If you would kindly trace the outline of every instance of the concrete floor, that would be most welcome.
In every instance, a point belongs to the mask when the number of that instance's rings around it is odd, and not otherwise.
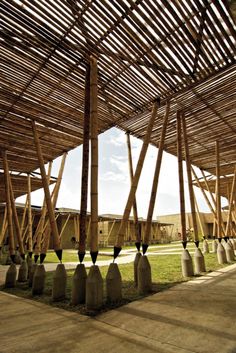
[[[236,353],[236,264],[183,284],[173,287],[169,290],[150,296],[117,309],[92,318],[55,308],[33,301],[20,298],[0,292],[0,353],[6,353],[90,353],[101,353],[105,352],[114,353],[158,352],[163,353],[185,353],[189,352],[210,353]]]

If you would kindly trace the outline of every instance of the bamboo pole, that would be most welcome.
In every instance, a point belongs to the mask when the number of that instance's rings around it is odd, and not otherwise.
[[[109,240],[109,239],[111,235],[116,222],[116,220],[113,220],[113,222],[107,237],[106,239],[107,245]]]
[[[17,213],[15,202],[13,187],[12,186],[10,174],[9,175],[9,182],[10,196],[12,212],[16,235],[18,243],[19,249],[20,254],[23,259],[25,258],[25,252],[23,243],[21,235],[20,226]],[[8,164],[8,162],[6,159],[6,163]],[[9,171],[9,168],[8,169]]]
[[[91,133],[91,225],[90,248],[90,252],[93,263],[95,263],[97,258],[98,250],[98,99],[97,92],[98,94],[97,79],[97,61],[95,57],[91,56],[90,59],[90,99],[91,119],[90,123]]]
[[[86,242],[86,228],[87,208],[88,186],[89,157],[89,145],[90,123],[90,65],[88,65],[86,71],[85,86],[84,109],[83,135],[82,166],[81,192],[80,215],[80,223],[79,221],[80,229],[80,233],[78,254],[80,262],[82,262],[84,258],[85,254]]]
[[[36,149],[41,173],[43,187],[44,189],[45,196],[48,212],[49,219],[53,237],[54,249],[56,253],[59,260],[61,261],[62,257],[62,251],[59,236],[57,224],[55,219],[55,215],[50,195],[49,187],[45,170],[44,163],[39,139],[35,122],[32,119],[32,126],[35,144]]]
[[[79,234],[78,230],[78,226],[76,216],[73,218],[74,226],[74,230],[77,242],[78,240],[79,242],[78,232]]]
[[[194,195],[194,200],[197,213],[199,223],[202,235],[203,238],[204,236],[204,232],[201,218],[199,209],[197,201],[195,194]]]
[[[2,246],[3,241],[5,234],[6,230],[7,216],[7,205],[5,205],[4,214],[2,226],[1,230],[0,239],[0,249]]]
[[[28,196],[27,194],[25,202],[24,209],[21,222],[20,228],[21,236],[23,235],[24,228],[26,215],[27,211],[28,203]]]
[[[62,156],[60,167],[58,174],[57,179],[54,190],[53,189],[52,202],[52,206],[54,210],[56,207],[57,202],[59,194],[59,192],[62,180],[64,170],[67,154],[67,152],[64,152]],[[49,185],[49,183],[46,184]]]
[[[183,134],[185,153],[185,157],[187,173],[189,192],[191,211],[192,221],[193,225],[194,235],[194,240],[197,247],[198,247],[199,243],[198,230],[197,223],[195,206],[194,197],[194,193],[192,181],[191,166],[191,162],[189,153],[189,149],[187,132],[186,123],[184,115],[182,117],[182,122]]]
[[[146,133],[141,150],[139,157],[139,158],[133,179],[128,198],[119,230],[117,235],[116,242],[114,248],[114,257],[115,259],[118,255],[120,251],[124,241],[124,235],[126,226],[134,200],[135,195],[138,185],[139,180],[141,173],[144,161],[148,147],[150,141],[152,129],[156,118],[158,105],[158,101],[154,102],[152,111],[148,126]]]
[[[170,105],[167,101],[165,114],[164,116],[162,128],[159,145],[154,175],[153,180],[152,188],[150,198],[148,211],[146,224],[143,243],[142,245],[143,253],[144,255],[146,252],[149,244],[150,238],[150,232],[151,230],[153,213],[155,204],[158,185],[160,172],[163,153],[164,147],[165,138],[168,121],[169,115]]]
[[[134,195],[133,209],[134,225],[134,226],[136,241],[135,245],[136,245],[138,252],[140,249],[141,239],[141,235],[139,229],[138,219],[138,215],[136,198]],[[134,173],[133,172],[132,151],[131,149],[130,134],[129,132],[128,132],[126,133],[127,141],[128,157],[129,167],[130,183],[132,186],[133,177]]]
[[[210,189],[209,184],[205,175],[204,171],[201,169],[200,168],[201,172],[201,173],[203,177],[208,193],[210,194],[213,205],[216,207],[216,201],[211,190]]]
[[[182,115],[179,110],[178,112],[177,110],[176,124],[177,122],[177,150],[178,164],[179,184],[180,207],[181,226],[181,230],[183,247],[186,248],[187,242],[186,226],[185,209],[184,187],[183,176],[182,154],[182,148],[181,127],[181,121]]]
[[[216,141],[215,145],[216,159],[216,180],[217,190],[216,199],[217,217],[217,236],[220,240],[222,238],[221,235],[221,225],[222,221],[221,214],[221,205],[220,186],[220,156],[219,145],[219,141]]]
[[[10,256],[14,262],[15,254],[15,245],[13,229],[11,204],[10,193],[9,173],[9,172],[7,160],[7,153],[4,149],[2,152],[3,165],[4,173],[5,190],[6,198],[7,214],[8,224],[9,252]]]
[[[29,255],[31,258],[33,250],[32,237],[32,216],[31,199],[31,180],[30,175],[29,173],[27,177],[28,195],[28,238],[27,236],[28,248]]]
[[[59,237],[60,235],[60,240],[62,236],[67,225],[71,215],[69,212],[69,215],[68,215],[66,220],[62,228]]]
[[[233,181],[232,183],[230,197],[229,202],[228,219],[227,218],[226,233],[225,231],[226,236],[229,236],[229,229],[231,217],[233,209],[234,202],[235,196],[236,180],[236,167],[235,165]]]

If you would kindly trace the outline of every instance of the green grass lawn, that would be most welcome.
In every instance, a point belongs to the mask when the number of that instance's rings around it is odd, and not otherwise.
[[[67,262],[73,262],[78,263],[78,259],[77,250],[63,250],[63,258],[62,258],[64,263]],[[58,259],[54,251],[49,251],[44,261],[46,263],[58,263]],[[113,253],[112,251],[110,255],[102,255],[98,254],[97,260],[100,261],[108,260],[113,258]],[[90,261],[91,259],[89,252],[87,252],[85,256],[85,261]]]
[[[152,270],[153,292],[154,293],[164,290],[184,281],[187,281],[189,278],[182,278],[180,255],[165,255],[163,256],[153,255],[148,257]],[[52,272],[48,272],[46,276],[46,282],[44,295],[32,297],[31,292],[27,284],[17,284],[17,287],[12,289],[2,289],[7,292],[19,296],[38,301],[72,311],[76,311],[83,314],[93,315],[98,313],[87,313],[86,310],[85,305],[72,306],[70,303],[72,284],[72,278],[74,271],[68,271],[67,290],[67,299],[61,302],[52,303],[51,297],[53,274]],[[106,303],[104,299],[104,304],[100,311],[105,311],[122,305],[141,298],[134,285],[133,278],[133,263],[129,263],[131,264],[119,265],[122,278],[122,288],[123,298],[121,302],[114,304]],[[205,257],[207,272],[219,269],[228,265],[219,265],[215,254],[206,254]],[[109,267],[105,266],[100,268],[103,279],[105,279],[108,268]],[[104,298],[106,297],[105,281],[104,283]]]

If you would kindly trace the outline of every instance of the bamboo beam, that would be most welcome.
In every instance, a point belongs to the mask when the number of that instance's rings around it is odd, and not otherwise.
[[[148,211],[146,224],[144,236],[143,245],[142,243],[143,254],[145,254],[149,245],[153,213],[155,204],[158,185],[160,172],[163,153],[164,147],[165,138],[169,116],[170,104],[168,101],[166,104],[166,109],[164,117],[159,144],[156,163],[153,180],[152,188],[150,198]]]
[[[184,115],[182,117],[182,122],[183,134],[185,153],[185,157],[187,173],[189,192],[191,211],[192,221],[193,225],[194,235],[194,240],[197,247],[198,247],[199,243],[198,230],[197,223],[195,206],[194,197],[194,193],[192,181],[191,166],[191,162],[190,158],[189,149],[188,139],[187,132],[186,123]]]
[[[229,202],[228,219],[227,218],[226,233],[225,231],[226,236],[229,236],[229,232],[230,222],[232,214],[234,202],[235,196],[236,180],[236,167],[235,165],[233,181],[232,183],[230,197]]]
[[[134,196],[133,207],[134,226],[136,241],[135,245],[136,245],[138,252],[140,249],[141,239],[141,235],[139,230],[138,217],[137,204],[136,200],[136,196]],[[126,133],[127,141],[128,156],[129,168],[130,182],[132,186],[133,177],[134,173],[133,172],[133,167],[132,154],[130,138],[130,133],[128,132]]]
[[[130,213],[134,200],[135,195],[138,185],[139,180],[141,173],[144,161],[148,147],[150,141],[153,125],[155,121],[157,113],[158,105],[158,101],[154,102],[152,111],[145,137],[143,143],[140,153],[139,158],[133,179],[128,198],[119,230],[117,235],[116,242],[114,248],[114,258],[116,258],[121,250],[124,241],[124,237],[126,225],[129,218]]]
[[[23,243],[21,235],[20,226],[17,213],[15,202],[13,187],[12,186],[10,174],[9,175],[9,180],[10,196],[12,212],[16,235],[18,243],[19,249],[20,254],[23,259],[25,258],[25,252]],[[8,163],[7,159],[6,162]]]
[[[7,227],[7,205],[5,205],[4,214],[2,226],[1,230],[0,239],[0,248],[1,248],[3,243]]]
[[[97,258],[98,252],[98,101],[97,72],[97,61],[92,55],[90,58],[90,99],[91,119],[90,123],[91,133],[91,225],[90,248],[90,252],[93,263],[95,263]]]
[[[197,201],[195,194],[194,195],[194,200],[197,213],[199,223],[202,235],[203,238],[204,236],[204,232],[201,218],[199,209]]]
[[[82,168],[81,191],[80,216],[80,223],[79,221],[80,229],[80,233],[78,254],[80,262],[82,262],[84,258],[85,254],[86,242],[86,228],[87,208],[88,186],[89,157],[89,145],[90,123],[90,65],[88,65],[86,71],[85,86],[84,109],[83,134],[83,139],[82,162]]]
[[[49,187],[45,170],[44,163],[39,139],[35,122],[32,119],[32,126],[35,144],[36,149],[39,163],[42,180],[45,196],[48,212],[49,219],[53,237],[54,249],[56,253],[59,260],[61,261],[62,257],[62,251],[59,236],[57,224],[55,219],[55,215],[50,195]]]
[[[10,193],[9,173],[9,172],[7,160],[7,152],[4,150],[2,150],[2,155],[4,174],[5,189],[6,199],[7,212],[8,226],[9,248],[9,252],[10,256],[12,259],[12,261],[14,261],[15,255],[15,245],[13,229],[11,204]]]
[[[31,178],[29,173],[27,177],[28,196],[28,238],[27,236],[28,248],[29,255],[31,258],[33,250],[32,237],[32,216],[31,199]]]
[[[220,186],[220,154],[219,145],[219,141],[216,141],[215,145],[216,161],[216,180],[217,190],[216,199],[217,217],[217,236],[220,240],[222,238],[221,233],[221,225],[222,221],[221,212],[221,205]]]
[[[181,227],[181,231],[183,247],[186,248],[187,242],[186,228],[185,207],[184,188],[183,175],[182,154],[182,148],[181,127],[181,121],[182,115],[180,111],[177,111],[176,121],[177,133],[177,150],[178,164],[179,184],[180,207]]]

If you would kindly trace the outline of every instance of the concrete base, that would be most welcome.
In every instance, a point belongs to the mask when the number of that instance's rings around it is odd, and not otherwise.
[[[14,260],[15,264],[21,264],[22,263],[22,259],[18,251],[16,251],[15,258]]]
[[[233,247],[234,250],[236,250],[236,241],[233,237],[231,240]]]
[[[195,272],[196,274],[200,274],[202,272],[206,272],[205,261],[205,260],[200,248],[197,248],[195,251],[194,256]]]
[[[217,250],[218,244],[216,240],[213,240],[212,243],[212,251],[213,253],[217,253]]]
[[[27,258],[28,272],[28,279],[30,274],[32,268],[33,262],[31,258]]]
[[[5,288],[12,288],[16,286],[16,280],[17,274],[16,265],[13,263],[12,262],[6,274],[5,283]]]
[[[151,268],[150,264],[146,255],[142,255],[144,256],[141,256],[138,264],[138,293],[141,295],[151,292],[152,288]]]
[[[67,279],[67,275],[64,264],[58,264],[58,265],[55,272],[54,273],[53,279],[52,294],[52,299],[53,301],[57,301],[64,300],[66,296],[66,289]]]
[[[109,266],[108,271],[106,277],[106,283],[107,297],[107,301],[114,302],[120,301],[122,298],[122,280],[120,272],[117,264],[115,263],[111,263]]]
[[[33,276],[32,291],[32,295],[42,295],[44,290],[46,274],[46,272],[43,264],[38,264],[40,265],[37,265]]]
[[[26,282],[28,278],[28,266],[26,261],[24,259],[21,264],[19,268],[18,277],[18,282]]]
[[[182,273],[184,277],[190,277],[194,275],[193,268],[192,258],[191,257],[188,250],[187,249],[183,249],[182,255],[181,257]]]
[[[86,293],[86,287],[87,273],[84,264],[78,264],[74,273],[72,283],[72,284],[71,305],[77,305],[81,303],[85,303]]]
[[[87,279],[86,286],[86,306],[88,310],[95,310],[100,309],[103,303],[103,280],[98,266],[97,265],[93,265],[90,269]]]
[[[228,243],[230,242],[228,241],[225,246],[225,250],[227,262],[233,262],[235,258],[234,254],[234,250],[232,249],[232,245]]]
[[[138,264],[141,257],[142,256],[140,252],[137,252],[135,257],[134,264],[134,283],[137,288],[138,285]]]
[[[32,263],[32,266],[28,269],[29,281],[28,283],[29,287],[32,287],[34,274],[37,267],[37,264],[36,263]]]
[[[208,253],[209,253],[209,247],[208,243],[206,239],[204,239],[203,242],[203,254]]]
[[[217,250],[217,255],[218,263],[221,264],[227,263],[226,254],[224,246],[220,243],[218,243]]]

